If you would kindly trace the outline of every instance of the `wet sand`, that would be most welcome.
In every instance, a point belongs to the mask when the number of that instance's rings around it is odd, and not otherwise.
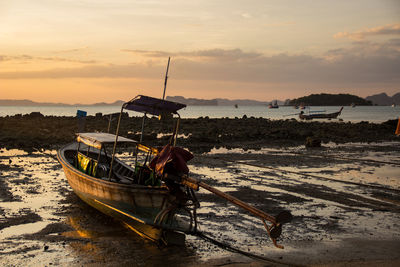
[[[162,247],[142,239],[119,222],[102,214],[82,202],[71,190],[60,166],[55,157],[55,150],[24,151],[20,149],[0,149],[0,263],[4,266],[48,266],[52,265],[71,266],[126,266],[279,266],[294,265],[317,266],[400,266],[400,142],[381,143],[325,144],[320,149],[305,149],[304,145],[281,147],[262,145],[262,149],[251,150],[251,146],[240,145],[234,149],[213,149],[208,153],[196,153],[195,158],[189,162],[191,175],[223,191],[231,194],[271,214],[287,209],[293,213],[295,219],[285,226],[278,242],[286,247],[282,250],[274,247],[268,237],[260,220],[204,190],[196,193],[202,205],[198,211],[200,230],[215,239],[250,253],[264,257],[264,261],[224,250],[196,236],[187,236],[185,247]]]

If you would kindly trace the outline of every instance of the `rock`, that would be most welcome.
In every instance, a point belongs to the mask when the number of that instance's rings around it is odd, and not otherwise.
[[[31,118],[40,118],[45,116],[39,112],[32,112],[29,114],[25,116],[27,116]]]

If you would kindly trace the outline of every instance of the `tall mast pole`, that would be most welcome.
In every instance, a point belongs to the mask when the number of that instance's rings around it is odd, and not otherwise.
[[[168,61],[166,72],[164,85],[163,98],[162,98],[164,101],[165,97],[166,87],[167,85],[168,73],[170,61],[170,57],[169,56]]]

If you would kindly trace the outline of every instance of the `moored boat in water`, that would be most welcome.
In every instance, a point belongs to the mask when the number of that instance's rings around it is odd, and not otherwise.
[[[271,109],[279,108],[279,106],[276,100],[272,102],[268,105],[268,108]]]
[[[306,114],[302,111],[299,114],[299,118],[303,120],[321,119],[333,119],[338,117],[341,113],[343,109],[343,107],[341,107],[341,108],[338,112],[330,113],[316,113],[310,114],[312,113]]]

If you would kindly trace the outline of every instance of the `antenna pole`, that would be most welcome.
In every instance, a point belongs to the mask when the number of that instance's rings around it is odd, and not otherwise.
[[[170,57],[169,56],[168,61],[166,72],[164,85],[163,98],[162,98],[164,101],[165,97],[166,87],[167,85],[168,73],[170,61]]]

